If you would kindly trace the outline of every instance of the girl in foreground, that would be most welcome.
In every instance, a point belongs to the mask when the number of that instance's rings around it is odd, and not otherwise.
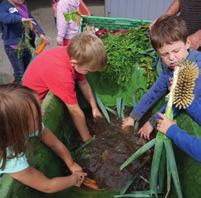
[[[9,85],[0,85],[0,156],[0,174],[6,173],[15,179],[22,183],[39,191],[50,193],[56,192],[72,186],[80,186],[82,183],[86,175],[78,164],[74,162],[68,150],[64,145],[49,129],[42,126],[42,118],[40,106],[35,93],[29,89],[20,85],[7,84]],[[38,136],[42,142],[52,149],[65,163],[72,173],[70,176],[66,176],[51,178],[47,178],[43,173],[36,169],[29,166],[25,153],[29,136]]]

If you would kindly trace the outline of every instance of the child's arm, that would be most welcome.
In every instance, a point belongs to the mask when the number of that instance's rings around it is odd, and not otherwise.
[[[73,160],[70,153],[63,143],[47,128],[44,128],[44,130],[41,136],[41,141],[53,150],[65,163],[72,173],[76,172],[77,171],[82,171],[82,168],[76,163]]]
[[[173,0],[173,1],[170,5],[167,10],[163,15],[175,15],[179,12],[180,8],[180,0]],[[154,25],[157,20],[156,18],[154,21],[150,23],[149,28],[151,29],[153,25]]]
[[[189,155],[196,160],[200,161],[201,163],[201,139],[195,136],[188,134],[188,133],[177,126],[174,121],[170,120],[163,115],[164,114],[159,114],[160,118],[158,121],[157,127],[157,131],[158,130],[165,134],[171,139],[173,140],[173,141],[178,147]]]
[[[165,11],[165,15],[175,15],[179,12],[180,8],[180,0],[173,0],[173,1],[169,7],[168,8],[166,12]]]
[[[57,177],[50,179],[46,177],[43,173],[34,168],[30,167],[22,171],[14,173],[10,173],[9,175],[20,182],[26,185],[39,191],[41,191],[47,193],[52,193],[63,190],[66,188],[76,185],[76,186],[80,186],[83,181],[85,176],[86,176],[86,173],[81,172],[77,172],[73,174],[70,176],[61,177]]]
[[[43,40],[47,41],[48,43],[47,37],[46,39],[45,34],[43,30],[38,23],[34,18],[29,10],[28,11],[29,17],[33,19],[34,23],[32,23],[35,31],[38,36]]]
[[[69,112],[71,115],[75,125],[81,136],[83,141],[85,142],[91,138],[91,136],[87,126],[85,116],[83,112],[79,106],[78,104],[71,105],[66,103],[67,109],[68,107]]]
[[[167,93],[168,89],[169,75],[168,71],[162,71],[162,72],[157,80],[148,91],[141,99],[136,106],[135,106],[130,114],[130,116],[123,120],[122,128],[124,129],[130,126],[133,126],[136,119],[138,122],[148,110],[163,96]]]
[[[24,18],[19,15],[11,14],[10,14],[4,10],[4,9],[0,7],[0,22],[4,24],[12,24],[19,23],[25,21],[32,21],[32,19],[30,18]]]
[[[97,106],[96,101],[93,94],[92,90],[87,80],[81,80],[83,81],[78,81],[78,84],[83,94],[89,103],[92,109],[92,113],[94,118],[98,117],[102,117],[102,115],[99,110]]]

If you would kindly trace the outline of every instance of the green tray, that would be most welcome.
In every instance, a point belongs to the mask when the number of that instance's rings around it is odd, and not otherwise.
[[[110,30],[127,29],[135,27],[137,27],[144,24],[147,24],[151,21],[143,20],[139,20],[127,18],[114,18],[108,17],[90,16],[84,16],[81,18],[80,25],[80,32],[82,32],[86,24],[95,26],[97,28],[105,28]]]

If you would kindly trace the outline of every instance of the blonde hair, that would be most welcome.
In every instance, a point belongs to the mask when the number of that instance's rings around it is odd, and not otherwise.
[[[71,59],[75,59],[78,63],[79,68],[80,67],[85,66],[95,71],[101,70],[106,64],[107,59],[106,52],[104,45],[101,39],[99,38],[95,35],[91,33],[84,32],[75,36],[71,41],[67,49],[67,51]]]
[[[2,161],[0,169],[1,168],[2,170],[5,166],[7,158],[12,158],[16,157],[21,153],[25,152],[26,148],[27,139],[32,129],[33,131],[33,124],[35,129],[41,130],[41,126],[42,118],[39,104],[34,94],[34,92],[27,88],[20,85],[14,84],[9,84],[5,85],[0,85],[0,161]],[[11,149],[13,154],[12,156],[7,156],[7,148]],[[37,117],[35,119],[33,110],[36,110]],[[36,122],[37,126],[35,126]]]

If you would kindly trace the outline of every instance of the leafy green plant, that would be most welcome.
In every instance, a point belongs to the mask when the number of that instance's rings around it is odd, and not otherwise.
[[[100,73],[101,77],[102,78],[114,83],[119,87],[124,88],[128,85],[131,80],[132,74],[135,70],[137,63],[139,73],[142,68],[147,79],[148,79],[147,83],[147,87],[150,87],[154,81],[156,77],[156,75],[153,69],[153,65],[154,59],[156,55],[154,51],[151,47],[149,39],[147,35],[148,27],[146,26],[141,26],[141,27],[130,29],[127,33],[119,34],[112,34],[108,33],[106,36],[102,37],[102,39],[106,47],[108,58],[107,66],[104,71]]]
[[[132,162],[143,154],[148,150],[155,145],[151,168],[150,187],[150,196],[154,195],[158,198],[158,192],[164,191],[163,190],[164,182],[164,174],[165,164],[168,164],[167,165],[167,190],[165,198],[166,197],[167,197],[170,191],[171,183],[171,178],[172,178],[174,185],[178,198],[183,198],[178,174],[177,167],[173,150],[171,140],[160,132],[158,132],[156,138],[151,140],[142,147],[137,151],[122,164],[120,168],[121,170],[127,166]],[[176,67],[174,74],[172,86],[170,91],[169,98],[166,109],[165,114],[169,119],[173,119],[173,115],[172,108],[174,96],[174,92],[176,85],[178,77],[179,67]],[[132,196],[131,194],[130,197]],[[166,159],[166,163],[165,162]],[[158,190],[159,187],[159,191]]]

